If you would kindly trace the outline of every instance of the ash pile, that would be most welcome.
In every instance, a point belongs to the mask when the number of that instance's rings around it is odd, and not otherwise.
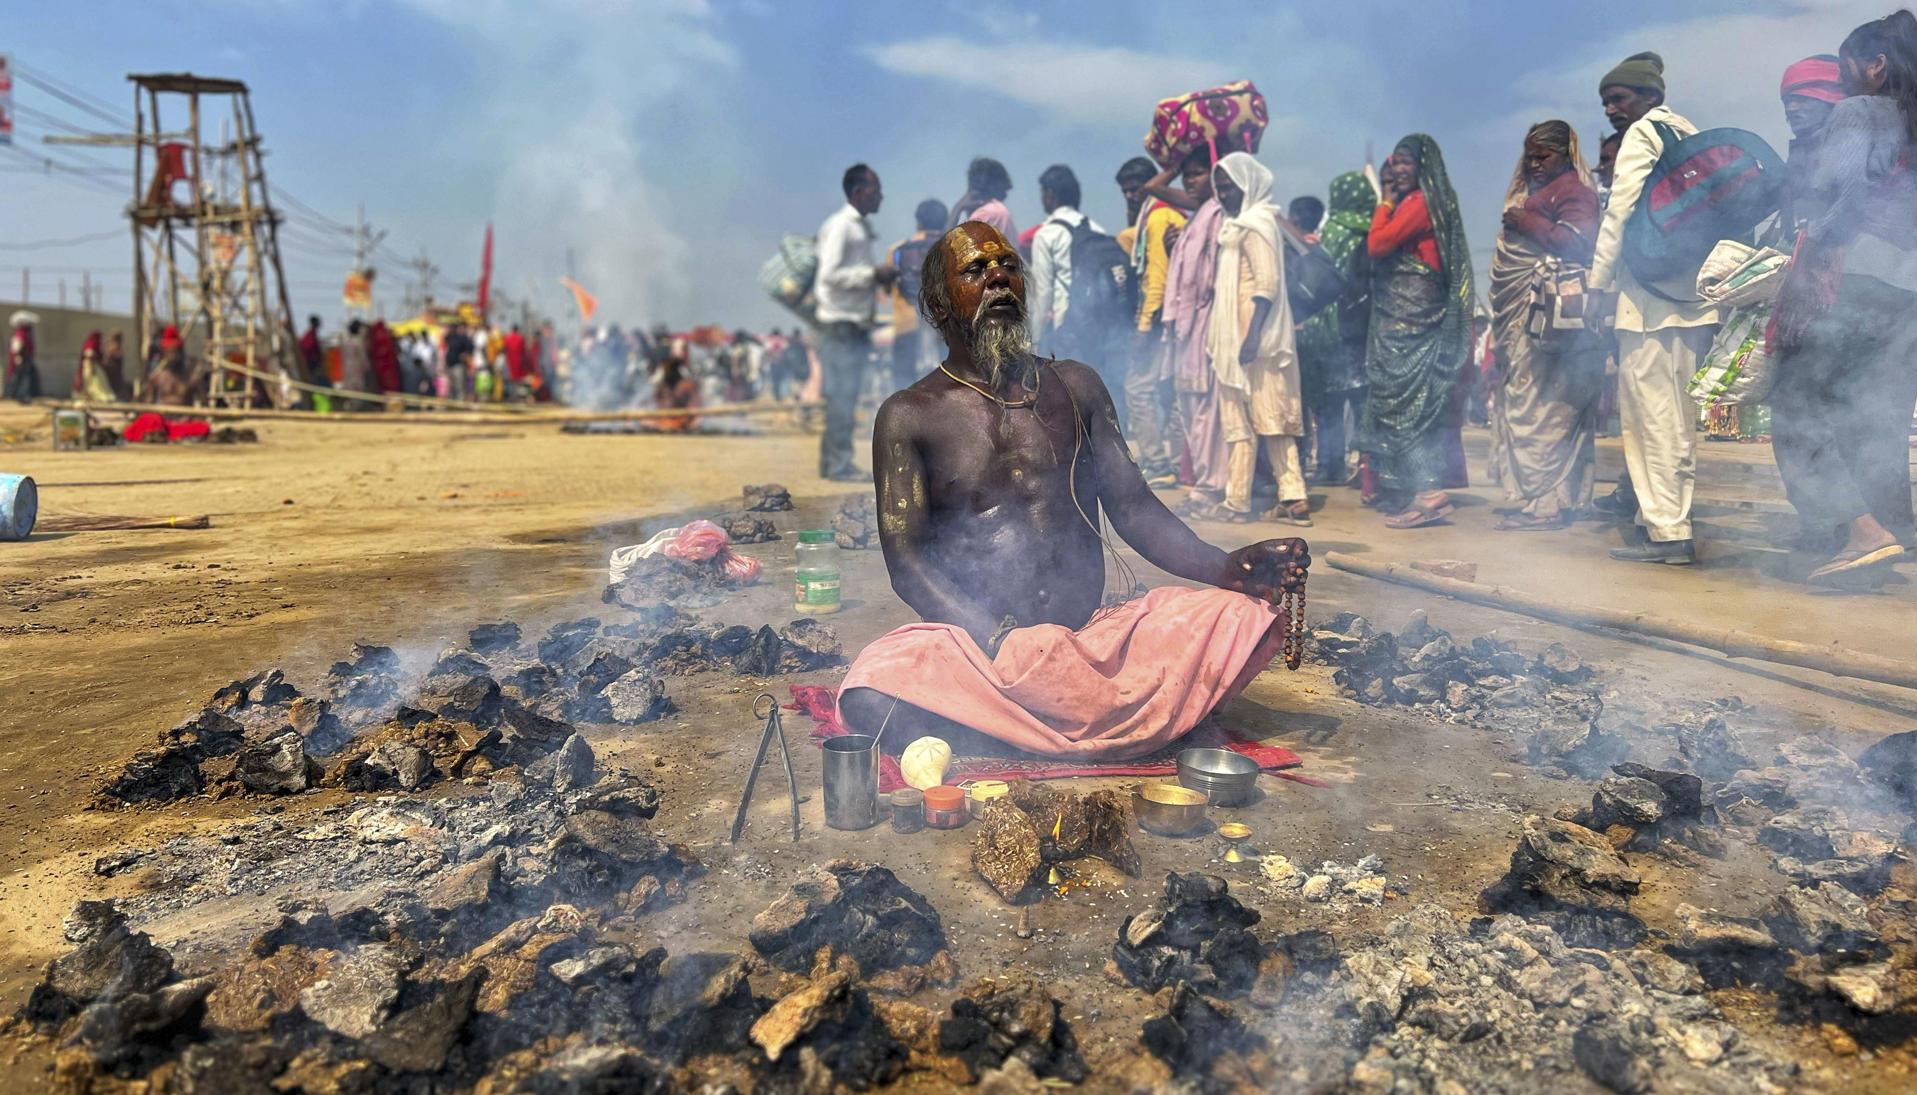
[[[1665,1090],[1783,1092],[1794,1088],[1797,1069],[1778,1055],[1744,1040],[1709,996],[1707,980],[1691,965],[1650,945],[1616,948],[1579,945],[1547,923],[1511,912],[1466,919],[1433,905],[1413,905],[1377,934],[1344,940],[1324,930],[1266,931],[1260,912],[1242,905],[1219,877],[1173,873],[1156,903],[1125,920],[1107,972],[1114,980],[1154,994],[1155,1015],[1144,1023],[1140,1043],[1174,1076],[1197,1091],[1284,1090],[1529,1092],[1554,1082],[1622,1092]],[[1613,884],[1593,865],[1590,885]]]
[[[96,802],[108,806],[171,801],[195,795],[293,794],[324,786],[364,792],[417,790],[439,781],[487,781],[500,772],[540,764],[575,735],[575,724],[637,725],[674,713],[667,678],[702,672],[722,672],[758,678],[811,671],[844,663],[842,646],[830,628],[813,620],[796,620],[784,627],[706,624],[668,603],[662,609],[619,624],[588,618],[557,623],[537,642],[527,642],[516,623],[487,624],[470,631],[465,645],[444,652],[422,672],[409,673],[393,648],[362,643],[334,665],[312,695],[300,689],[275,668],[218,688],[198,714],[164,732],[104,786]]]
[[[83,901],[65,923],[72,950],[53,961],[15,1022],[15,1034],[56,1047],[56,1080],[69,1091],[271,1092],[477,1091],[498,1095],[679,1090],[804,1091],[864,1090],[921,1071],[941,1086],[983,1081],[1029,1090],[1045,1079],[1079,1081],[1089,1074],[1059,999],[1030,979],[982,980],[962,988],[942,1011],[906,1002],[901,993],[958,984],[941,919],[927,901],[883,868],[841,860],[815,869],[751,923],[748,952],[671,952],[671,928],[648,914],[679,898],[698,870],[674,852],[645,865],[628,854],[646,819],[642,804],[609,807],[598,784],[545,800],[567,840],[610,872],[587,872],[608,885],[570,888],[561,855],[546,874],[523,850],[494,848],[419,877],[332,901],[288,903],[274,924],[246,941],[205,933],[173,949],[161,946],[119,906]]]
[[[1318,661],[1335,667],[1334,680],[1345,693],[1365,705],[1410,707],[1443,720],[1514,733],[1524,738],[1528,762],[1588,775],[1624,758],[1624,746],[1599,727],[1605,706],[1593,671],[1574,650],[1556,642],[1531,656],[1491,634],[1464,642],[1432,624],[1420,609],[1401,632],[1378,631],[1364,616],[1344,612],[1312,631],[1313,646]]]

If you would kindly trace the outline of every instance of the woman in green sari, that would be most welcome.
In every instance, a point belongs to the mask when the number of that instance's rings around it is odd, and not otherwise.
[[[1446,411],[1470,346],[1473,285],[1470,256],[1457,199],[1435,140],[1417,133],[1400,141],[1381,174],[1383,195],[1374,212],[1366,247],[1372,263],[1371,313],[1365,367],[1367,394],[1360,445],[1376,482],[1378,507],[1391,515],[1386,526],[1406,530],[1446,521],[1453,509],[1443,486],[1446,468]]]

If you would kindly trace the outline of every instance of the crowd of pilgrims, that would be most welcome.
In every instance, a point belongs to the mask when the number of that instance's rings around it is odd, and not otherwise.
[[[1056,164],[1038,179],[1043,220],[1019,232],[1007,203],[1012,178],[997,159],[972,160],[959,202],[921,201],[914,234],[873,262],[867,217],[879,203],[878,173],[858,164],[843,179],[847,201],[818,234],[817,314],[806,328],[692,338],[657,329],[586,328],[575,346],[561,347],[550,329],[464,329],[397,337],[382,324],[352,324],[341,340],[341,389],[489,400],[562,398],[579,406],[688,408],[757,399],[825,401],[822,476],[869,480],[853,463],[851,436],[858,402],[907,385],[937,365],[943,346],[918,315],[919,267],[945,230],[980,220],[1017,243],[1027,263],[1029,318],[1038,353],[1084,359],[1104,376],[1141,469],[1154,487],[1183,489],[1175,510],[1195,520],[1311,524],[1310,486],[1349,487],[1394,530],[1420,529],[1453,519],[1451,491],[1467,486],[1462,426],[1482,421],[1492,433],[1489,475],[1508,494],[1497,531],[1554,531],[1583,518],[1619,521],[1626,534],[1615,560],[1682,565],[1695,560],[1691,515],[1698,435],[1769,436],[1788,497],[1803,521],[1796,549],[1816,555],[1811,582],[1873,581],[1917,540],[1910,493],[1909,448],[1917,373],[1917,17],[1905,9],[1854,29],[1836,49],[1789,65],[1779,87],[1790,140],[1784,206],[1755,240],[1793,256],[1769,334],[1778,379],[1764,405],[1713,409],[1702,421],[1686,387],[1726,316],[1685,282],[1642,283],[1621,258],[1623,233],[1667,144],[1699,129],[1667,101],[1663,60],[1649,51],[1625,59],[1600,79],[1596,94],[1612,128],[1590,161],[1569,122],[1541,121],[1523,134],[1485,287],[1477,286],[1460,210],[1437,140],[1407,135],[1380,166],[1332,178],[1325,193],[1276,204],[1271,173],[1250,154],[1201,147],[1168,169],[1136,157],[1116,172],[1130,223],[1113,238],[1136,271],[1138,309],[1088,337],[1085,316],[1068,317],[1075,240],[1104,231],[1081,212],[1076,173]],[[74,390],[188,403],[195,390],[178,336],[168,329],[138,383],[124,375],[118,337],[87,340]],[[1345,288],[1336,301],[1294,326],[1285,299],[1287,232],[1336,264]],[[1541,271],[1579,275],[1591,294],[1584,329],[1567,333],[1536,323],[1535,287]],[[1615,421],[1627,469],[1616,490],[1596,497],[1595,439]],[[38,394],[30,327],[15,326],[8,361],[8,395]],[[874,296],[891,300],[890,346],[874,353]],[[324,375],[317,316],[299,343],[312,375]]]
[[[1083,359],[1106,378],[1141,470],[1155,487],[1184,490],[1175,510],[1196,520],[1311,524],[1311,486],[1351,487],[1391,530],[1421,529],[1453,519],[1452,491],[1467,486],[1462,427],[1472,419],[1490,427],[1490,476],[1509,496],[1495,529],[1548,532],[1585,518],[1620,522],[1624,543],[1609,554],[1620,561],[1685,565],[1695,560],[1691,514],[1698,436],[1770,435],[1789,498],[1803,518],[1798,550],[1817,553],[1808,579],[1828,583],[1877,575],[1913,542],[1909,448],[1917,366],[1917,17],[1904,10],[1854,29],[1837,48],[1788,66],[1779,90],[1791,134],[1783,208],[1749,240],[1795,256],[1774,311],[1778,379],[1765,407],[1722,408],[1704,420],[1686,390],[1725,315],[1695,292],[1696,275],[1642,283],[1622,256],[1623,233],[1667,144],[1699,131],[1667,98],[1663,59],[1647,51],[1621,61],[1593,89],[1613,130],[1589,158],[1572,124],[1556,119],[1532,125],[1518,147],[1486,286],[1476,285],[1460,209],[1438,141],[1422,133],[1404,137],[1380,166],[1331,179],[1325,194],[1276,203],[1271,173],[1251,154],[1199,148],[1168,169],[1139,157],[1117,171],[1130,222],[1115,238],[1135,266],[1140,303],[1119,334],[1090,339],[1066,314],[1076,239],[1103,230],[1079,211],[1080,184],[1069,166],[1052,166],[1038,180],[1044,220],[1020,233],[1006,202],[1012,181],[998,160],[974,159],[959,203],[921,202],[914,235],[874,262],[865,221],[881,197],[876,170],[857,164],[845,174],[846,204],[820,228],[818,356],[825,360],[826,423],[820,473],[852,480],[849,409],[835,416],[834,374],[871,355],[864,304],[874,287],[894,298],[890,383],[903,385],[938,364],[943,345],[915,316],[919,264],[947,229],[967,220],[988,223],[1022,250],[1036,352]],[[1319,248],[1344,274],[1344,295],[1294,328],[1286,304],[1286,234]],[[1541,269],[1580,276],[1589,292],[1584,330],[1538,329],[1533,290]],[[1615,420],[1627,469],[1615,492],[1595,496],[1595,438]]]

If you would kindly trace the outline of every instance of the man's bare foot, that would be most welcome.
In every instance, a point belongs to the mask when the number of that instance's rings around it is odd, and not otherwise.
[[[1899,543],[1897,539],[1876,520],[1874,516],[1866,514],[1849,522],[1847,529],[1847,540],[1839,554],[1865,555]]]

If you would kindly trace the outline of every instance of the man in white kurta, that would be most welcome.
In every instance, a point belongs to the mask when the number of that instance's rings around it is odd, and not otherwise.
[[[1651,285],[1640,282],[1621,258],[1623,234],[1665,145],[1656,123],[1661,123],[1681,138],[1695,134],[1698,127],[1663,104],[1662,63],[1652,55],[1640,55],[1621,64],[1602,80],[1600,93],[1614,121],[1629,121],[1616,160],[1614,181],[1597,240],[1591,280],[1594,288],[1616,292],[1619,406],[1626,465],[1638,504],[1637,521],[1648,542],[1611,551],[1613,559],[1684,566],[1694,561],[1691,511],[1696,469],[1696,407],[1686,390],[1721,321],[1716,309],[1695,296],[1694,276]]]

